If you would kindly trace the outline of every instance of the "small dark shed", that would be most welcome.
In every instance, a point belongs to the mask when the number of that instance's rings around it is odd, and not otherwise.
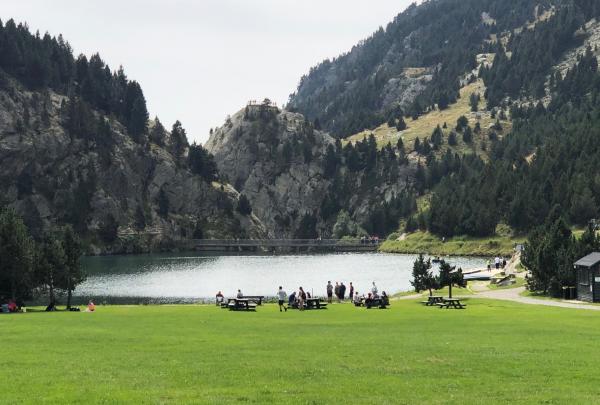
[[[576,272],[577,292],[577,296],[578,300],[590,302],[600,302],[600,252],[594,252],[580,259],[576,262],[574,264]]]

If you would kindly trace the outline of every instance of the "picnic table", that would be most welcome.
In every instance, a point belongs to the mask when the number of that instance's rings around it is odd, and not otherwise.
[[[436,304],[439,308],[443,308],[450,309],[448,308],[459,309],[464,309],[466,308],[466,304],[461,303],[459,298],[444,298],[442,302]]]
[[[427,306],[434,306],[439,303],[443,303],[444,302],[444,298],[441,296],[429,296],[427,301],[421,301],[421,303]]]
[[[323,301],[322,302],[320,298],[307,298],[306,303],[305,302],[306,309],[326,309],[327,305],[327,303]]]
[[[256,304],[252,303],[251,303],[249,299],[241,298],[229,298],[228,300],[227,307],[231,310],[237,311],[240,310],[250,311],[251,310],[256,310]]]
[[[377,307],[381,309],[386,309],[390,304],[389,305],[389,300],[387,300],[381,297],[376,297],[378,298],[373,298],[369,300],[365,298],[362,299],[362,305],[366,307],[368,309],[372,308]]]

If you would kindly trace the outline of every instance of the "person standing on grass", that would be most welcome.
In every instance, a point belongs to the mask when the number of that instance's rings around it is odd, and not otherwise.
[[[338,282],[337,281],[334,289],[334,291],[335,295],[339,303],[340,298],[339,300],[340,293],[339,295],[340,290],[340,286]]]
[[[287,313],[287,307],[285,306],[285,302],[288,297],[287,298],[287,294],[283,289],[281,285],[277,293],[278,299],[279,311],[282,312],[282,307]]]
[[[375,282],[373,282],[372,285],[371,292],[374,297],[378,295],[378,289]]]
[[[331,283],[331,281],[328,281],[326,288],[327,297],[328,299],[328,303],[332,303],[333,290],[333,286]]]
[[[298,306],[301,311],[305,310],[304,309],[304,304],[306,300],[307,297],[305,291],[304,293],[303,287],[299,287],[298,300]]]
[[[352,300],[354,296],[354,287],[351,281],[349,284],[349,292],[348,296],[350,300]]]
[[[340,286],[340,300],[343,301],[345,297],[346,287],[343,282],[342,282]]]

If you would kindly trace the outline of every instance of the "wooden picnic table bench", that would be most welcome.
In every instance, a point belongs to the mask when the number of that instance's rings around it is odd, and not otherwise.
[[[466,308],[466,304],[462,304],[458,298],[445,298],[444,297],[443,302],[436,303],[436,304],[439,308],[443,308],[450,309],[448,308],[459,309],[464,309]]]
[[[427,306],[434,306],[439,303],[443,303],[444,299],[442,296],[429,296],[427,301],[421,301],[421,303]]]
[[[368,309],[375,308],[373,307],[377,307],[380,309],[386,309],[390,304],[389,305],[389,300],[384,299],[380,297],[376,297],[378,298],[373,298],[369,301],[366,297],[363,301],[363,305]]]
[[[231,310],[237,311],[240,310],[244,310],[248,311],[252,310],[256,310],[256,304],[250,302],[250,300],[241,298],[229,298],[228,300],[227,307]]]
[[[319,298],[307,298],[305,305],[306,309],[326,309],[327,305],[327,303],[323,301]]]

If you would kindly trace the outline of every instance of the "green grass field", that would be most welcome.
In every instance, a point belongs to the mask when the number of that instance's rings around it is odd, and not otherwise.
[[[393,301],[390,310],[370,310],[355,308],[348,304],[334,305],[326,311],[279,313],[274,305],[261,306],[256,313],[235,313],[209,306],[131,306],[99,307],[97,313],[32,313],[0,316],[1,345],[0,368],[4,371],[0,383],[0,403],[14,404],[69,403],[251,403],[325,404],[330,403],[405,404],[526,403],[594,403],[600,393],[600,347],[595,344],[600,336],[600,319],[595,312],[470,299],[466,310],[443,310],[422,306],[415,301]]]

